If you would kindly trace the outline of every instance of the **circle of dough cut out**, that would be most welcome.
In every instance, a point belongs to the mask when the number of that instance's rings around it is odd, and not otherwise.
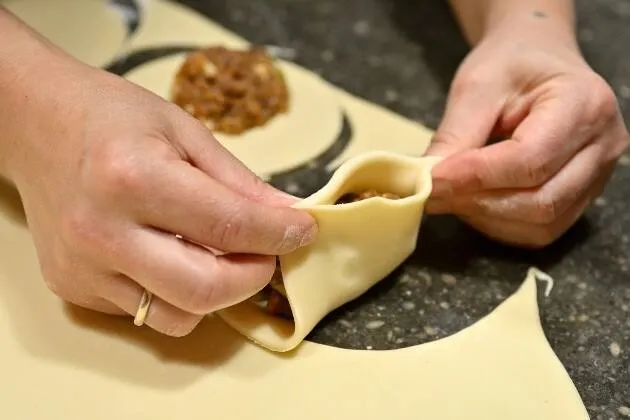
[[[105,0],[0,0],[0,4],[17,16],[53,43],[77,59],[91,66],[100,67],[113,60],[123,47],[127,34],[126,27],[122,19],[113,8],[109,7]]]
[[[221,133],[215,133],[215,137],[232,153],[258,175],[269,175],[294,168],[318,156],[334,143],[342,127],[342,113],[335,91],[316,75],[292,63],[279,61],[278,65],[285,75],[289,90],[290,100],[288,112],[275,117],[262,127],[255,128],[241,135],[233,136]],[[165,99],[170,100],[170,93],[174,76],[185,58],[185,54],[179,54],[152,61],[137,68],[124,75],[128,80],[149,90]]]

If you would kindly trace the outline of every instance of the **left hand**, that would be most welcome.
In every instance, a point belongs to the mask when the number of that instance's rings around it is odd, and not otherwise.
[[[427,153],[446,158],[433,170],[434,190],[427,206],[427,213],[453,213],[490,238],[506,243],[528,247],[543,247],[557,239],[577,221],[591,201],[601,194],[621,153],[628,147],[630,139],[613,92],[606,82],[590,68],[582,57],[574,40],[523,29],[519,30],[508,24],[487,35],[470,54],[460,67],[451,88],[444,118]],[[507,138],[495,144],[484,146],[492,136]]]

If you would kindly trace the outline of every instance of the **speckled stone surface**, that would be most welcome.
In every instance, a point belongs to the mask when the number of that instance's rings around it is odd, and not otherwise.
[[[535,265],[548,272],[557,280],[549,298],[540,297],[539,301],[544,328],[551,345],[573,378],[593,419],[630,419],[630,211],[630,155],[623,158],[606,192],[567,235],[546,251],[535,252],[512,249],[488,241],[451,217],[428,217],[423,227],[417,251],[400,269],[365,296],[329,316],[309,338],[314,341],[348,348],[389,349],[427,342],[449,335],[470,325],[491,311],[520,285],[528,266]],[[409,0],[268,0],[264,1],[236,0],[224,1],[183,1],[253,42],[294,48],[298,52],[295,61],[344,89],[432,127],[439,121],[449,83],[458,64],[468,51],[444,2]],[[580,38],[584,52],[593,67],[612,84],[630,122],[630,2],[626,0],[583,0],[579,2]]]

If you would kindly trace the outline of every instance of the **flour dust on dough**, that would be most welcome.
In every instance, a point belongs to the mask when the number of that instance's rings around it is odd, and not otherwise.
[[[119,52],[123,49],[127,32],[125,24],[120,15],[112,8],[108,6],[106,0],[0,0],[0,5],[4,6],[34,29],[72,56],[90,65],[98,67],[103,66],[114,60]]]
[[[265,312],[253,298],[219,312],[220,316],[230,325],[260,345],[274,351],[288,351],[297,347],[319,322],[333,310],[358,297],[393,271],[414,251],[426,200],[431,192],[431,169],[438,160],[434,158],[412,158],[388,152],[371,152],[349,160],[337,170],[327,185],[318,192],[298,203],[295,207],[307,210],[317,221],[319,228],[316,242],[279,258],[286,296],[291,307],[292,321]],[[374,190],[398,195],[402,199],[392,200],[379,197],[342,205],[333,204],[345,193]]]
[[[277,65],[284,74],[289,94],[289,109],[287,113],[277,115],[263,126],[254,128],[240,135],[230,135],[222,133],[213,133],[220,143],[259,176],[263,176],[292,169],[318,156],[331,146],[340,134],[342,126],[342,111],[335,90],[318,76],[292,63],[279,61]],[[185,58],[184,53],[152,61],[131,71],[126,75],[127,79],[169,100],[174,77]]]

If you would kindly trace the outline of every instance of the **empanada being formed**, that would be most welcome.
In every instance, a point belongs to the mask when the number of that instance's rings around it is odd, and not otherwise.
[[[231,326],[258,344],[272,351],[284,352],[294,349],[328,313],[360,296],[399,266],[415,249],[425,202],[431,191],[431,169],[438,159],[429,157],[415,158],[387,152],[371,152],[346,161],[335,173],[327,185],[318,192],[298,203],[296,207],[309,211],[317,220],[319,232],[315,243],[278,258],[283,283],[275,286],[286,298],[290,307],[290,317],[285,317],[272,314],[261,308],[259,295],[222,311],[218,314]],[[343,204],[336,204],[348,194],[359,194],[365,191],[375,191],[382,195]]]

